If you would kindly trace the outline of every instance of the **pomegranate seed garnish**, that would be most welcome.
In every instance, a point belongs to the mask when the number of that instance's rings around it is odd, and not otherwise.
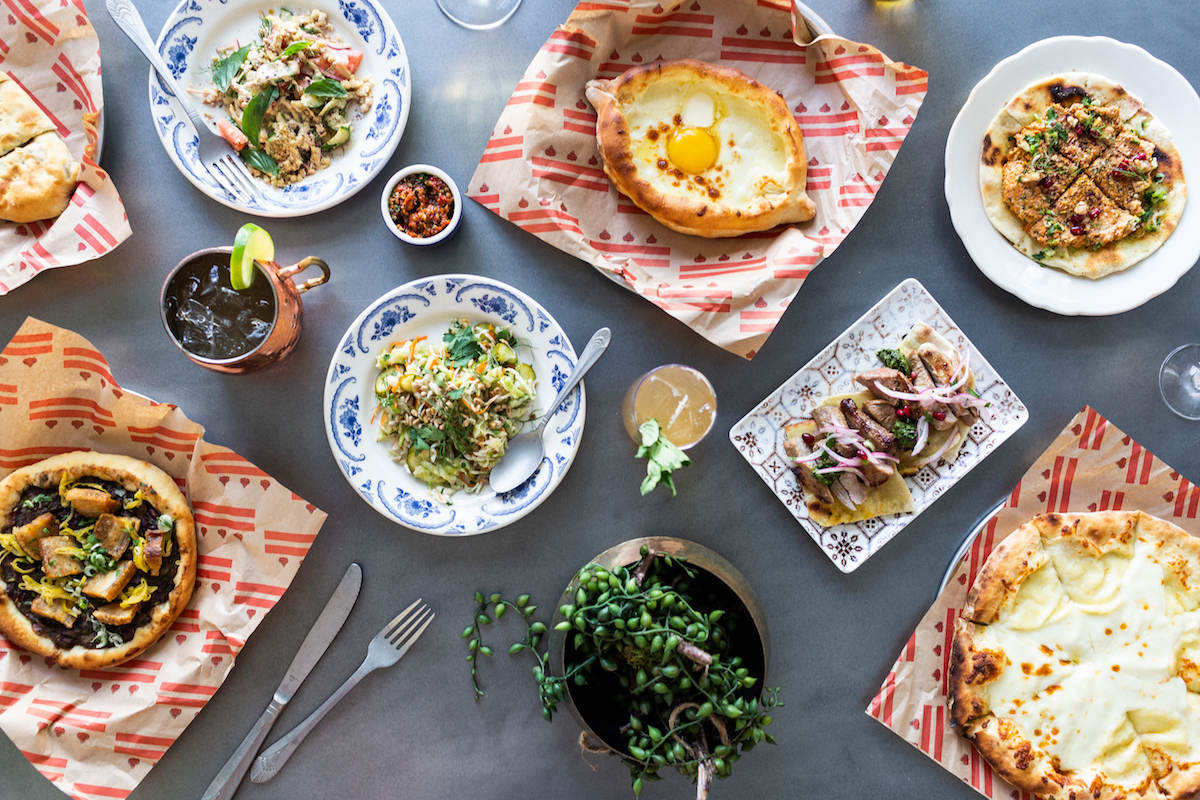
[[[916,380],[917,374],[918,374],[916,370],[912,370],[909,374],[908,378],[909,376],[910,381],[912,380]]]
[[[1092,219],[1097,219],[1101,214],[1103,210],[1099,207],[1092,207],[1088,212],[1088,216]]]
[[[803,433],[801,436],[802,440],[806,446],[812,447],[815,443],[815,436],[810,433]]]
[[[1083,235],[1084,231],[1083,227],[1078,225],[1070,226],[1070,233],[1074,235]]]
[[[1081,214],[1072,214],[1068,220],[1074,225],[1078,225],[1081,223],[1083,218]]]
[[[1047,189],[1051,188],[1055,182],[1051,176],[1047,175],[1040,180],[1040,186]]]
[[[937,410],[939,411],[933,411],[932,415],[936,420],[941,421],[946,418],[946,411]]]
[[[1128,169],[1130,165],[1129,159],[1121,159],[1120,166],[1123,169]]]
[[[908,417],[908,411],[907,407],[902,405],[896,409],[896,416],[902,419]]]
[[[867,453],[861,449],[856,450],[856,455],[858,458],[865,459],[867,458]]]
[[[1083,127],[1077,124],[1074,130],[1076,136],[1083,136]]]
[[[1144,152],[1140,152],[1135,156],[1134,160],[1139,160],[1137,161],[1145,160],[1147,157],[1145,153]]]

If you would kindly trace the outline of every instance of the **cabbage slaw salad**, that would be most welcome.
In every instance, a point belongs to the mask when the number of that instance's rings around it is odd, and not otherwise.
[[[508,442],[531,417],[537,377],[531,365],[518,359],[518,340],[511,331],[486,323],[473,324],[463,318],[453,322],[437,345],[424,336],[393,342],[375,360],[380,372],[375,382],[376,408],[371,420],[380,419],[380,441],[389,442],[393,458],[404,462],[413,476],[432,487],[443,502],[455,491],[477,492],[486,485],[489,472],[505,453]]]

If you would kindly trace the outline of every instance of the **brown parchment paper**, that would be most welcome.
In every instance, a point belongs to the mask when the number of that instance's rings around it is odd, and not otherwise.
[[[1089,406],[1081,410],[1025,474],[994,516],[984,525],[953,572],[948,583],[912,634],[866,712],[987,797],[1021,797],[1017,790],[998,776],[968,741],[950,725],[946,705],[946,677],[955,622],[975,577],[993,548],[1020,524],[1039,513],[1078,511],[1141,510],[1170,521],[1195,535],[1200,534],[1200,488],[1124,433]]]
[[[198,569],[193,597],[169,632],[130,663],[103,670],[72,670],[50,665],[0,637],[0,727],[42,775],[77,800],[125,798],[139,783],[221,685],[247,638],[286,591],[327,516],[232,450],[204,441],[204,430],[174,405],[156,403],[119,387],[105,358],[84,337],[29,317],[0,355],[0,475],[59,453],[85,449],[135,456],[154,464],[170,474],[187,494],[198,526]]]
[[[581,260],[659,307],[717,345],[751,359],[774,328],[811,270],[837,247],[862,217],[887,173],[926,95],[927,72],[892,60],[872,46],[827,34],[806,45],[809,30],[789,3],[778,0],[584,0],[552,34],[529,65],[498,120],[466,193],[501,217]],[[636,64],[688,56],[735,67],[782,94],[802,129],[809,162],[806,190],[818,209],[813,221],[729,239],[712,240],[676,233],[656,222],[613,188],[602,168],[595,138],[596,116],[583,91],[591,78],[612,78]]]
[[[0,295],[4,295],[46,269],[76,265],[110,252],[131,234],[123,205],[110,176],[95,163],[103,104],[99,42],[81,0],[0,0],[0,69],[21,85],[56,125],[73,156],[81,162],[79,181],[68,208],[57,218],[22,224],[0,221]]]

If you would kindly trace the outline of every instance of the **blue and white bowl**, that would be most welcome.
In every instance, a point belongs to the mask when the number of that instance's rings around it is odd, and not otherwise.
[[[300,7],[326,11],[337,35],[365,55],[356,74],[369,77],[374,84],[371,108],[365,115],[356,107],[351,108],[352,135],[348,144],[333,153],[330,166],[297,183],[278,188],[254,179],[260,198],[250,201],[228,192],[214,181],[197,157],[198,141],[186,113],[151,68],[149,76],[149,100],[155,131],[173,163],[197,189],[222,204],[252,215],[271,217],[303,216],[330,208],[362,189],[387,163],[397,147],[406,124],[411,100],[410,70],[404,46],[392,20],[376,0],[305,0]],[[211,62],[218,47],[255,39],[261,12],[279,8],[278,1],[183,0],[167,19],[157,41],[158,51],[183,89],[211,87]],[[222,108],[202,104],[196,96],[190,99],[194,106],[210,123],[215,134],[215,120],[226,115]]]
[[[540,304],[519,290],[494,279],[471,275],[453,274],[415,280],[386,293],[361,313],[343,336],[333,356],[327,376],[323,404],[327,437],[335,460],[349,484],[374,509],[392,521],[420,532],[453,536],[471,535],[497,529],[524,517],[545,500],[565,476],[578,450],[585,418],[584,386],[578,386],[552,416],[544,433],[545,457],[531,478],[513,491],[501,495],[486,487],[477,493],[455,492],[448,503],[440,502],[429,486],[413,477],[404,464],[392,459],[387,442],[379,441],[379,424],[370,422],[376,405],[374,389],[377,356],[390,342],[424,335],[437,342],[453,320],[463,318],[509,328],[521,342],[520,357],[531,363],[537,376],[534,415],[540,419],[576,364],[576,353],[562,328]]]

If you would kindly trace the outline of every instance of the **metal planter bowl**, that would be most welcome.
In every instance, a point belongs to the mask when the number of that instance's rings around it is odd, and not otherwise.
[[[640,552],[643,545],[658,553],[682,560],[714,580],[713,592],[729,594],[721,603],[728,607],[739,602],[753,625],[753,631],[744,625],[740,632],[739,650],[751,672],[760,677],[759,687],[765,686],[770,653],[770,643],[765,611],[744,575],[720,554],[693,541],[669,536],[650,536],[632,539],[609,548],[587,561],[609,569],[636,564],[642,557]],[[625,755],[623,738],[618,735],[613,723],[622,724],[624,719],[617,721],[612,708],[600,698],[590,698],[588,688],[568,684],[566,705],[584,732],[620,755]],[[564,674],[570,632],[555,632],[551,641],[552,667],[555,674]],[[559,606],[574,602],[577,578],[573,578],[559,602]],[[613,718],[604,721],[605,711]]]

